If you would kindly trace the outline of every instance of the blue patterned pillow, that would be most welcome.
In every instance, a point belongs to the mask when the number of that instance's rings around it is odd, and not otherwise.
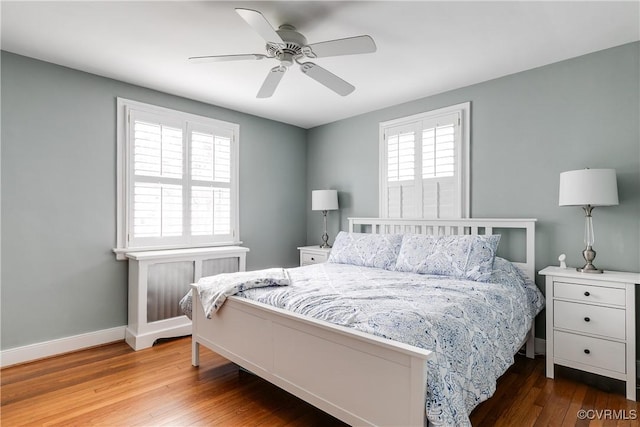
[[[412,234],[406,234],[403,239],[395,270],[400,271],[427,274],[452,276],[456,278],[484,282],[490,281],[496,252],[501,235],[461,235],[439,236]]]
[[[327,262],[349,264],[368,267],[381,268],[389,270],[394,270],[402,241],[402,235],[394,234],[347,233],[341,230],[336,238],[328,260]]]

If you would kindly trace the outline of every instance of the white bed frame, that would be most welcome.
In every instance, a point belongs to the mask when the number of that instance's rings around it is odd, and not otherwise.
[[[426,426],[425,403],[427,378],[426,361],[431,355],[430,351],[367,334],[238,297],[229,297],[222,308],[210,320],[206,317],[193,284],[192,365],[199,366],[199,344],[203,345],[242,367],[351,425],[387,425]],[[367,218],[349,218],[349,230],[354,232],[445,234],[493,234],[494,229],[524,229],[526,234],[525,263],[517,263],[534,279],[535,219],[494,219],[416,220]],[[532,328],[526,339],[526,352],[528,357],[533,357],[534,332]]]

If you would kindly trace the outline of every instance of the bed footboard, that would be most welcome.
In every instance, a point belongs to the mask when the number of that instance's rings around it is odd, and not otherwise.
[[[256,302],[230,296],[222,308],[208,320],[204,314],[197,291],[193,291],[193,365],[199,366],[198,351],[201,344],[257,375],[351,425],[392,425],[425,426],[426,360],[432,355],[429,351],[369,335],[347,328],[312,319]]]

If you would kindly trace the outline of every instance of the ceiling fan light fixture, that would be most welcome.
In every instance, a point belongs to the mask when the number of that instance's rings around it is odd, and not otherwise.
[[[295,56],[289,52],[281,51],[276,54],[277,59],[280,60],[282,66],[286,67],[290,67],[294,63],[295,59]]]

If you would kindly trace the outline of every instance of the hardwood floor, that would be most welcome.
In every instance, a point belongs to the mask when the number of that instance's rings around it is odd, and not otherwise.
[[[134,352],[124,342],[112,344],[18,366],[6,368],[1,371],[1,426],[38,425],[88,426],[92,425],[115,426],[204,425],[229,426],[340,426],[344,424],[272,385],[250,374],[243,372],[218,355],[204,348],[201,352],[201,367],[195,368],[190,365],[190,338],[163,341],[150,349]],[[495,395],[475,409],[471,416],[473,426],[543,426],[552,425],[605,426],[638,425],[638,421],[618,418],[635,418],[640,405],[625,399],[624,389],[607,391],[577,380],[574,372],[557,370],[556,381],[548,380],[544,375],[544,358],[531,360],[518,356],[516,363],[499,381]],[[581,410],[586,411],[587,419],[578,419]]]

